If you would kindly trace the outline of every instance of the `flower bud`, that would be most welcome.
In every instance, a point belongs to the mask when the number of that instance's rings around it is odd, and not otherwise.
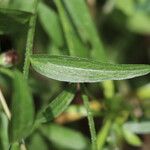
[[[0,65],[6,67],[10,67],[14,65],[18,62],[18,55],[16,51],[14,50],[10,50],[6,52],[5,52],[0,55]]]

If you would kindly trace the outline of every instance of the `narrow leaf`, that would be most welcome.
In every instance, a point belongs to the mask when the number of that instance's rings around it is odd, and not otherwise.
[[[13,88],[12,106],[12,111],[11,109],[12,114],[12,118],[10,124],[10,138],[12,142],[19,141],[23,138],[24,138],[28,135],[31,130],[32,124],[33,124],[34,114],[33,100],[26,81],[23,76],[19,71],[15,71],[14,73]]]
[[[135,134],[126,129],[123,129],[123,135],[126,141],[130,144],[134,146],[141,146],[142,144],[142,142],[140,138]]]
[[[74,82],[97,82],[107,80],[116,80],[129,79],[135,77],[144,75],[150,73],[150,65],[131,65],[133,64],[123,65],[106,63],[102,63],[100,62],[87,59],[74,57],[64,56],[59,56],[39,55],[33,55],[31,58],[31,62],[34,69],[41,74],[47,77],[57,80],[61,81]]]
[[[72,130],[68,128],[63,127],[55,124],[51,124],[48,126],[42,126],[40,129],[40,130],[43,134],[46,137],[53,143],[62,148],[68,149],[81,150],[89,150],[89,141],[80,133],[76,131]]]
[[[67,9],[70,14],[71,18],[72,16],[72,21],[73,21],[82,40],[86,43],[90,43],[92,47],[92,52],[91,50],[92,56],[93,58],[102,61],[106,61],[106,57],[104,51],[103,45],[101,41],[95,26],[93,22],[94,22],[91,17],[87,6],[86,1],[82,0],[73,0],[67,1],[69,0],[63,0]]]
[[[6,115],[2,112],[0,112],[0,150],[8,150],[9,149],[9,145],[8,132],[8,120]]]
[[[45,106],[47,107],[43,109],[39,115],[38,120],[37,118],[37,122],[45,122],[50,121],[58,116],[66,109],[73,99],[74,95],[75,92],[71,89],[67,90],[67,89],[65,90],[58,95],[50,104],[47,105],[49,106]]]
[[[52,40],[54,44],[58,47],[62,47],[64,43],[63,36],[63,32],[62,34],[60,23],[59,18],[55,11],[51,9],[51,8],[47,6],[43,3],[41,2],[38,6],[38,12],[40,21],[44,29]]]
[[[128,122],[124,124],[124,129],[127,129],[134,133],[139,134],[150,134],[150,122],[148,121],[144,121],[146,122],[136,122],[138,123],[134,122]]]
[[[70,55],[75,56],[80,56],[84,57],[87,56],[88,52],[84,45],[76,33],[75,29],[74,29],[73,25],[70,20],[66,10],[65,9],[65,8],[62,1],[60,0],[56,0],[54,1],[58,9],[59,14],[63,29],[69,50]]]

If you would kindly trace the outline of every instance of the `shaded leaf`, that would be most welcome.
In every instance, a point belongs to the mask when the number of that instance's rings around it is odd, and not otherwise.
[[[85,43],[90,43],[92,46],[92,57],[97,59],[101,61],[105,61],[106,60],[106,56],[105,55],[103,46],[99,36],[98,35],[94,24],[89,12],[86,2],[83,0],[73,0],[67,1],[69,0],[63,0],[72,18],[72,20],[74,23],[80,36]]]
[[[69,18],[68,13],[67,15],[67,11],[65,11],[65,8],[61,0],[56,0],[54,1],[57,7],[59,14],[63,29],[67,43],[69,50],[70,55],[75,56],[81,56],[83,57],[88,55],[88,52],[84,45],[76,33],[75,29],[74,29],[70,19]]]
[[[97,82],[105,80],[117,80],[128,79],[139,76],[147,74],[150,72],[150,65],[136,65],[128,64],[130,65],[121,64],[123,65],[115,64],[103,63],[96,61],[91,60],[82,58],[65,56],[58,56],[38,55],[33,55],[31,58],[31,62],[34,69],[41,74],[47,77],[57,80],[61,81],[74,82]]]
[[[21,26],[28,23],[30,18],[32,14],[27,12],[14,10],[8,9],[4,9],[0,8],[0,34],[4,34],[5,32],[5,34],[9,33],[13,33],[20,30],[23,30],[25,26]]]
[[[43,3],[41,2],[38,6],[38,12],[40,20],[41,23],[44,29],[49,36],[52,40],[54,44],[58,47],[64,46],[62,45],[64,44],[63,35],[61,30],[60,21],[59,23],[59,18],[55,12],[55,11],[51,9]]]
[[[87,150],[91,147],[89,147],[89,142],[82,134],[77,131],[67,128],[54,124],[50,124],[49,126],[42,126],[40,129],[40,130],[45,137],[46,137],[52,142],[58,146],[60,146],[62,148],[73,150]]]
[[[23,76],[19,71],[15,71],[14,73],[13,88],[12,106],[11,113],[12,111],[12,118],[10,124],[10,138],[12,142],[19,141],[23,138],[24,138],[30,133],[32,126],[34,117],[34,113],[33,100],[27,84],[27,82]]]

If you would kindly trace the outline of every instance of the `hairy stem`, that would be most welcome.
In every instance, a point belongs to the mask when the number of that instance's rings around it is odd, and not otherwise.
[[[37,11],[37,6],[38,0],[35,0],[34,7],[34,13],[31,17],[29,23],[29,29],[27,35],[26,51],[25,56],[25,61],[23,71],[24,76],[27,80],[28,77],[30,64],[30,56],[32,53],[33,45],[35,30],[36,25]]]
[[[91,111],[88,98],[86,95],[82,95],[83,101],[87,111],[88,121],[90,131],[92,143],[92,150],[97,150],[97,146],[96,133],[94,121],[92,112]]]

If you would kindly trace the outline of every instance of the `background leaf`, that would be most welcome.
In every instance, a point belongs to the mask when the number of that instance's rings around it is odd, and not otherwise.
[[[126,141],[130,144],[134,146],[141,146],[142,144],[142,142],[139,137],[135,134],[131,132],[130,131],[125,129],[125,131],[123,128],[123,134]]]
[[[72,150],[87,150],[91,147],[89,147],[89,142],[82,134],[77,131],[72,130],[68,128],[63,127],[55,124],[52,124],[48,126],[42,126],[40,129],[40,130],[45,137],[46,137],[52,142],[57,145],[57,147],[61,146],[59,147]]]
[[[31,150],[48,150],[48,148],[47,144],[44,139],[39,133],[35,133],[32,137],[30,144],[28,149]]]
[[[25,138],[30,132],[31,131],[34,117],[34,113],[33,100],[28,86],[27,82],[24,78],[22,74],[18,71],[16,71],[14,72],[15,76],[13,82],[13,90],[12,107],[11,111],[12,113],[12,118],[10,124],[10,138],[12,142],[19,141],[23,138]]]
[[[2,112],[0,112],[0,149],[3,150],[8,150],[9,149],[9,145],[8,132],[8,120],[6,115]]]
[[[128,122],[124,124],[124,129],[127,130],[128,130],[134,133],[139,134],[150,134],[150,122],[149,121],[146,121],[142,122],[136,122],[138,123],[134,122]]]
[[[70,55],[75,56],[79,56],[83,57],[88,55],[88,52],[84,45],[76,33],[76,32],[72,24],[71,23],[71,22],[67,13],[67,11],[65,11],[65,8],[62,1],[60,0],[55,0],[55,3],[57,7],[59,14],[63,29],[68,47]]]
[[[98,37],[97,31],[94,24],[88,9],[86,2],[83,0],[73,0],[67,1],[69,0],[63,0],[68,11],[69,11],[71,18],[72,16],[72,21],[73,21],[77,29],[77,31],[82,39],[85,43],[86,45],[87,43],[91,44],[92,50],[91,48],[91,53],[92,57],[98,60],[102,61],[106,61],[106,57],[105,55],[103,46],[99,36]]]
[[[59,18],[55,11],[49,8],[48,6],[41,2],[40,4],[39,2],[38,8],[38,12],[40,20],[41,23],[44,29],[51,39],[56,46],[57,47],[62,47],[64,43],[63,34],[61,28],[61,26]]]
[[[0,34],[8,34],[13,33],[17,31],[25,29],[26,26],[24,26],[22,25],[27,25],[32,14],[27,12],[15,10],[8,9],[4,9],[0,8]],[[9,26],[11,23],[11,28],[9,28]]]

